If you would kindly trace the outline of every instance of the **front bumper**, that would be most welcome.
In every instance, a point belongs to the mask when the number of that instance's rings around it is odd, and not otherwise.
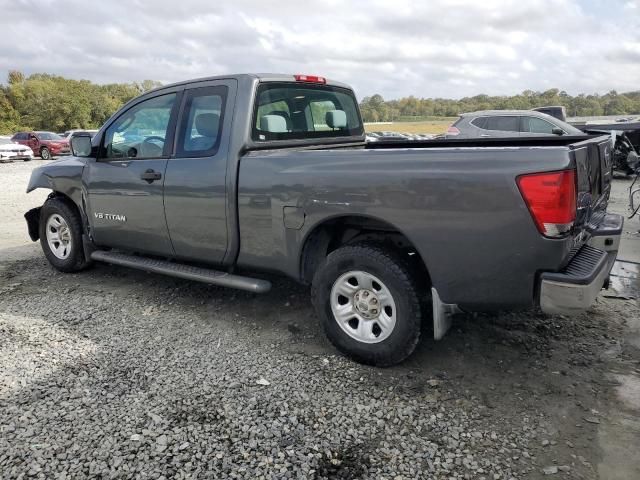
[[[0,154],[0,162],[22,161],[26,161],[34,159],[33,158],[33,156],[28,154],[18,153],[2,153],[4,154]]]
[[[582,312],[590,307],[607,281],[611,270],[616,260],[623,222],[621,215],[607,214],[599,225],[590,232],[592,236],[587,245],[584,245],[560,272],[545,272],[540,275],[540,306],[544,313],[572,315]]]

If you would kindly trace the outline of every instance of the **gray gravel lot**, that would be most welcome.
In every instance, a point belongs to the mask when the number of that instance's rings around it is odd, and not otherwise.
[[[52,269],[27,236],[22,214],[45,199],[47,192],[23,194],[31,168],[43,162],[0,164],[0,203],[6,220],[0,234],[0,478],[362,478],[383,479],[640,478],[639,460],[632,455],[639,428],[635,403],[624,404],[617,393],[640,372],[640,310],[635,300],[602,297],[590,312],[574,318],[548,317],[535,313],[461,316],[443,342],[430,341],[428,324],[419,351],[405,364],[387,370],[364,367],[338,356],[322,335],[310,307],[307,289],[278,278],[270,294],[261,296],[103,265],[79,274],[62,274]],[[630,227],[624,237],[630,256],[638,255],[638,238]],[[617,184],[613,208],[623,210],[625,179]],[[632,450],[614,462],[611,451],[621,452],[620,439]]]

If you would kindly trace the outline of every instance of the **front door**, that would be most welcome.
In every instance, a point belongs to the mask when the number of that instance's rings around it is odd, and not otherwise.
[[[168,158],[171,150],[178,103],[178,94],[174,92],[147,98],[127,109],[109,125],[105,132],[98,158],[89,162],[84,174],[88,198],[88,215],[94,242],[99,245],[146,253],[172,256],[173,252],[166,225],[163,202],[163,188]]]

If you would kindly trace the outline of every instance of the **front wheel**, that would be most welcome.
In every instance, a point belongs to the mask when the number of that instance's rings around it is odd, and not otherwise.
[[[41,150],[41,158],[44,160],[49,160],[51,159],[51,155],[50,151],[47,147],[43,147]]]
[[[358,362],[378,366],[389,366],[401,362],[413,352],[420,338],[421,322],[421,310],[416,284],[402,258],[398,253],[381,245],[373,244],[358,244],[343,246],[331,253],[315,273],[312,285],[312,300],[325,332],[335,347]]]
[[[85,258],[82,243],[82,224],[77,209],[67,201],[60,198],[49,198],[41,209],[39,231],[40,240],[43,251],[49,262],[58,270],[64,272],[77,272],[87,267],[90,263]]]

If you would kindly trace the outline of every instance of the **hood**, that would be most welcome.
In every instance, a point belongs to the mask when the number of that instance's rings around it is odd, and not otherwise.
[[[0,151],[9,151],[13,152],[18,151],[28,151],[32,150],[28,147],[17,143],[10,143],[8,144],[1,144],[0,147]]]

